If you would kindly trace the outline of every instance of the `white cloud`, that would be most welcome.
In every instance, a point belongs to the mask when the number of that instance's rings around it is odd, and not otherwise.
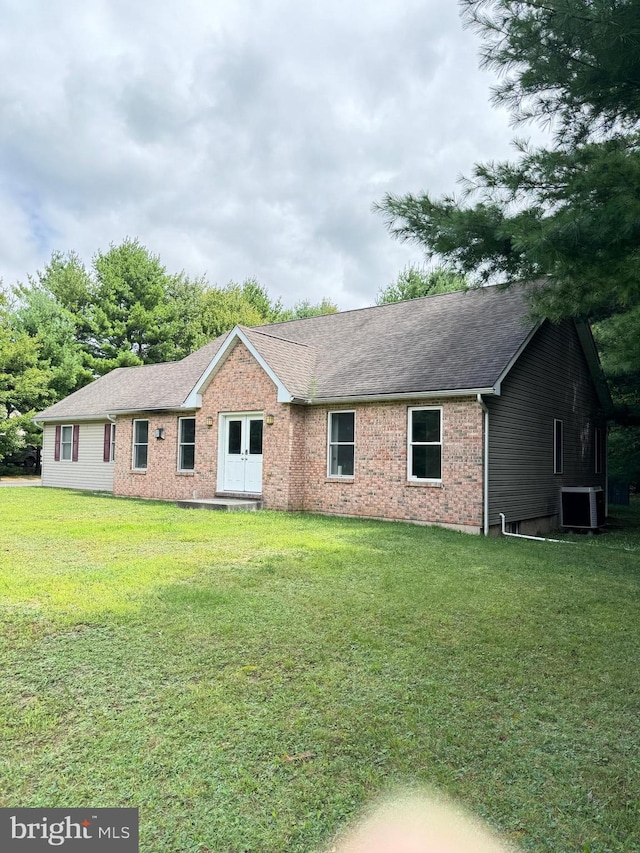
[[[369,303],[405,264],[420,257],[418,250],[392,241],[371,205],[387,191],[452,191],[456,177],[477,160],[509,156],[507,116],[488,107],[489,78],[477,71],[477,42],[460,26],[456,4],[430,0],[300,3],[288,0],[152,2],[0,0],[3,25],[0,35],[0,227],[1,276],[9,283],[44,265],[53,249],[75,249],[85,258],[126,236],[137,237],[172,269],[207,275],[213,283],[255,276],[288,305],[304,297],[316,301],[326,295],[345,308]]]

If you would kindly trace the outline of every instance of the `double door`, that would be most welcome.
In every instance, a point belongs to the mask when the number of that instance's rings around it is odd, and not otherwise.
[[[263,415],[259,414],[223,415],[222,444],[221,462],[222,466],[222,491],[232,492],[262,494]]]

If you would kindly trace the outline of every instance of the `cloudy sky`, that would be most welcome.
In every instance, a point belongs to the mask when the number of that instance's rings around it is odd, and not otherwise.
[[[492,75],[478,70],[478,38],[462,28],[456,0],[61,0],[0,0],[0,277],[9,285],[44,266],[54,250],[76,250],[88,263],[95,251],[136,236],[173,272],[181,270],[219,284],[254,276],[286,305],[328,297],[344,309],[373,304],[377,290],[391,282],[406,264],[422,260],[418,249],[393,241],[371,205],[388,191],[450,191],[474,161],[511,156],[509,117],[488,104]]]

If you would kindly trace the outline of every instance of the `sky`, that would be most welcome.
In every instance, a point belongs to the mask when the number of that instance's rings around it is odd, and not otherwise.
[[[394,281],[405,266],[424,263],[420,248],[392,239],[372,205],[387,193],[460,191],[455,181],[476,162],[513,156],[508,115],[489,104],[493,75],[478,68],[479,37],[463,28],[456,0],[81,0],[0,0],[0,278],[9,286],[44,267],[54,251],[75,251],[85,260],[128,237],[137,238],[171,271],[201,276],[218,285],[254,277],[286,306],[328,298],[342,310],[374,304],[377,291]]]

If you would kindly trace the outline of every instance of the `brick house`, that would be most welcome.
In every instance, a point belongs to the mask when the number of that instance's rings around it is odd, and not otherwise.
[[[486,533],[499,524],[501,512],[523,532],[545,530],[557,524],[561,486],[606,486],[606,422],[611,403],[588,326],[568,320],[557,325],[532,321],[523,292],[490,287],[254,328],[237,327],[179,362],[117,369],[35,416],[44,428],[42,485],[108,491],[117,495],[170,500],[208,499],[217,496],[258,496],[266,508],[414,521]]]

